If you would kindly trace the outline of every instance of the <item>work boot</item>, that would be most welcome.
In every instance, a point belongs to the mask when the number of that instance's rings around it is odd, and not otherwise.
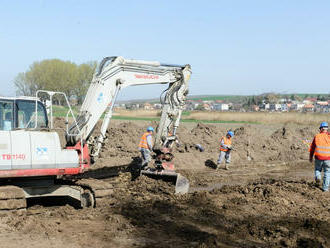
[[[229,165],[225,164],[225,170],[229,170]]]
[[[316,179],[315,181],[315,185],[316,187],[320,187],[321,185],[321,180],[320,179]]]

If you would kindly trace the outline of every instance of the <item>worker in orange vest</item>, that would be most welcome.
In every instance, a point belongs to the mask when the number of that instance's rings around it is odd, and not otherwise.
[[[151,160],[151,153],[153,146],[152,135],[154,131],[153,127],[149,126],[147,129],[147,132],[144,133],[141,138],[139,145],[139,150],[141,153],[142,160],[141,169],[142,169],[146,168],[148,164]]]
[[[224,159],[225,157],[225,169],[227,170],[229,169],[228,164],[229,164],[231,159],[231,155],[230,153],[232,149],[232,140],[231,140],[234,135],[234,132],[232,131],[228,131],[225,137],[222,137],[220,141],[220,154],[217,163],[217,170]]]
[[[320,125],[320,133],[316,135],[315,136],[312,143],[311,142],[310,150],[310,154],[309,159],[312,164],[313,160],[313,156],[315,156],[315,181],[317,186],[320,186],[321,182],[321,175],[322,169],[324,173],[322,189],[325,192],[329,191],[330,175],[330,135],[328,131],[328,123],[323,121]]]

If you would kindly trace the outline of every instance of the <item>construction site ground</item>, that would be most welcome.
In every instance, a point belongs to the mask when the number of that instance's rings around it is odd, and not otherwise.
[[[90,247],[321,247],[330,247],[330,194],[322,192],[313,182],[313,165],[308,162],[308,143],[317,131],[317,127],[292,125],[232,124],[209,124],[183,123],[177,132],[182,146],[174,148],[175,164],[178,171],[190,180],[190,194],[174,195],[174,187],[171,183],[136,175],[135,167],[139,162],[138,142],[146,126],[154,123],[139,121],[134,122],[113,120],[108,131],[108,138],[99,158],[94,165],[93,169],[85,174],[84,178],[95,178],[113,184],[114,188],[113,196],[98,202],[95,208],[79,209],[67,199],[49,199],[28,202],[27,211],[1,213],[0,230],[0,239],[1,247],[65,247],[69,248]],[[230,128],[234,131],[232,162],[229,170],[224,170],[224,165],[218,170],[214,169],[219,153],[219,140]],[[196,143],[202,145],[205,150],[201,152],[195,148]]]

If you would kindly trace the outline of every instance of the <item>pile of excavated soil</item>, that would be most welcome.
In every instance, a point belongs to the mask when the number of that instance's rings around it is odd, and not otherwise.
[[[234,131],[232,161],[235,164],[243,164],[255,162],[289,162],[308,159],[308,145],[306,145],[306,140],[310,142],[315,134],[318,132],[317,127],[305,126],[289,125],[237,124],[227,124],[181,123],[177,133],[180,141],[180,147],[174,147],[175,161],[178,169],[195,169],[202,168],[209,161],[216,162],[219,152],[219,144],[221,137],[225,135],[228,130]],[[116,166],[127,165],[135,158],[139,157],[138,146],[139,141],[147,126],[151,125],[156,127],[157,122],[137,122],[112,120],[106,134],[107,138],[100,154],[100,158],[93,167],[97,168],[108,166]],[[57,118],[55,122],[58,128],[64,129],[61,119]],[[198,143],[204,148],[204,152],[200,152],[195,148]],[[100,122],[97,126],[93,135],[96,136],[100,127]],[[61,131],[60,136],[63,144],[63,134]]]
[[[246,185],[238,186],[225,186],[219,189],[208,192],[197,192],[185,195],[174,195],[168,183],[141,177],[132,182],[128,173],[123,173],[113,181],[115,188],[114,196],[101,202],[95,209],[86,209],[78,210],[68,205],[60,207],[45,207],[36,205],[29,208],[26,213],[14,214],[8,214],[1,219],[1,232],[0,241],[4,247],[18,247],[10,246],[11,242],[24,247],[163,247],[311,247],[330,247],[330,199],[328,193],[323,193],[312,184],[305,181],[289,181],[275,180],[261,181]]]
[[[179,128],[178,133],[181,146],[174,148],[176,168],[189,178],[193,192],[185,195],[174,195],[174,187],[171,183],[140,176],[135,178],[132,168],[139,163],[138,143],[149,122],[127,122],[113,120],[107,132],[107,138],[100,157],[85,176],[98,178],[114,185],[114,194],[110,197],[97,202],[96,209],[77,209],[68,204],[55,202],[44,204],[33,202],[25,212],[4,214],[0,221],[0,241],[2,247],[73,247],[245,247],[330,247],[330,193],[324,193],[312,183],[312,169],[308,163],[304,162],[308,157],[308,148],[303,140],[311,140],[318,128],[289,125],[199,124],[183,123]],[[211,169],[217,159],[220,138],[230,129],[234,131],[232,165],[229,171]],[[196,143],[202,145],[205,151],[201,152],[195,148]],[[157,123],[150,123],[155,127]]]
[[[208,161],[216,162],[219,152],[219,144],[221,137],[225,135],[228,130],[233,130],[235,134],[233,141],[233,146],[235,150],[232,153],[232,162],[235,164],[243,164],[257,162],[289,162],[308,159],[308,147],[304,141],[307,140],[311,141],[313,137],[317,132],[317,128],[289,125],[284,126],[274,125],[261,125],[225,124],[209,124],[197,123],[199,124],[182,123],[178,130],[178,135],[180,143],[180,147],[174,147],[175,161],[177,169],[202,169]],[[128,164],[135,158],[140,156],[137,148],[140,138],[149,123],[137,122],[113,122],[107,132],[107,139],[100,156],[102,158],[96,163],[96,167],[108,166],[112,165],[116,166]],[[204,152],[200,152],[194,147],[199,144],[204,148]],[[156,127],[156,122],[152,124]]]

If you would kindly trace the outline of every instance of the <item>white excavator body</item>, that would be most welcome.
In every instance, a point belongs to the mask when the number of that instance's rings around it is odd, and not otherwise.
[[[82,206],[88,206],[95,205],[95,196],[100,195],[105,195],[103,185],[100,191],[95,191],[91,185],[62,185],[53,183],[58,177],[79,174],[84,172],[90,167],[91,157],[95,160],[106,137],[106,131],[109,125],[114,104],[119,91],[125,87],[149,84],[169,84],[163,103],[162,114],[156,134],[154,150],[159,153],[158,159],[162,160],[162,149],[166,149],[167,154],[175,139],[176,129],[178,128],[188,89],[188,83],[191,72],[190,66],[168,65],[153,61],[132,60],[121,57],[107,57],[99,64],[77,118],[74,117],[70,105],[68,110],[72,115],[73,121],[66,131],[66,147],[62,149],[58,134],[53,128],[53,119],[52,110],[50,114],[50,123],[48,123],[48,117],[45,105],[40,101],[38,94],[49,94],[51,103],[54,95],[59,92],[38,91],[35,97],[19,97],[15,98],[5,97],[0,98],[0,184],[5,185],[15,185],[13,191],[17,191],[18,198],[5,199],[11,195],[6,194],[6,187],[0,187],[0,209],[10,209],[5,200],[20,200],[31,197],[68,195],[82,202]],[[167,171],[163,169],[145,172],[145,174],[172,176],[180,180],[177,185],[185,184],[179,188],[176,193],[187,193],[189,186],[188,181],[175,171]],[[90,136],[103,113],[106,113],[102,121],[101,133],[94,144],[87,145]],[[58,93],[64,95],[69,106],[67,98],[63,93]],[[18,205],[24,207],[24,203]]]

